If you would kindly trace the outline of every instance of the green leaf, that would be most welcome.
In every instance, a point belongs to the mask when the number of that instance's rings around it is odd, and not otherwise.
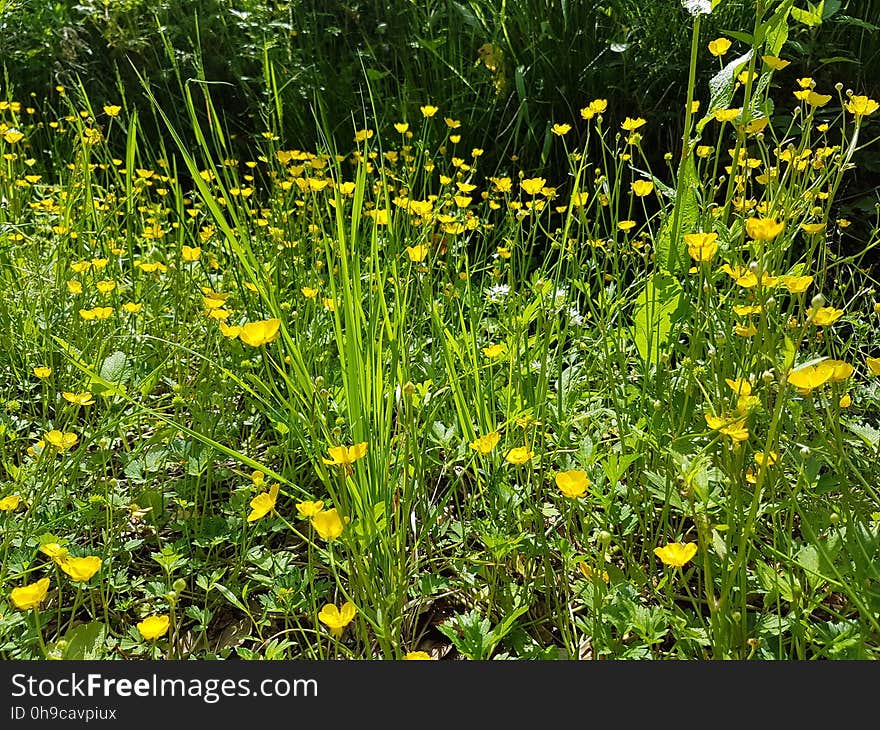
[[[689,156],[679,167],[677,189],[681,191],[682,199],[677,201],[677,191],[672,191],[672,200],[679,205],[678,233],[693,229],[699,221],[699,203],[696,191],[699,185],[693,158]],[[655,242],[656,254],[658,260],[666,271],[676,273],[684,267],[687,257],[685,244],[681,235],[675,235],[674,226],[674,209],[667,211]],[[677,240],[677,244],[674,249],[671,243]]]
[[[681,318],[688,307],[680,283],[668,273],[659,272],[654,274],[637,298],[634,318],[634,339],[641,358],[648,364],[658,364],[660,354],[668,345],[673,322]]]
[[[707,114],[697,123],[696,128],[698,135],[703,129],[713,118],[710,113],[715,109],[728,108],[733,99],[735,87],[736,77],[752,57],[754,50],[750,49],[746,53],[731,61],[709,81],[710,102],[707,109]]]
[[[797,21],[810,27],[818,27],[822,22],[822,15],[816,11],[810,10],[803,10],[796,7],[791,8],[791,16]]]
[[[67,632],[63,639],[68,643],[62,655],[65,660],[92,660],[103,659],[105,654],[104,643],[107,631],[106,625],[98,620],[78,625]]]

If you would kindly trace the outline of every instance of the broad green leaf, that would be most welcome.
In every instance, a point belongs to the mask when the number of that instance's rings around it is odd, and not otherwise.
[[[71,629],[65,634],[64,639],[67,643],[62,656],[66,660],[95,660],[104,658],[104,643],[106,635],[106,625],[98,620],[87,623],[81,624]]]
[[[710,102],[707,109],[707,114],[697,123],[696,128],[697,134],[701,133],[703,129],[713,118],[711,113],[714,109],[728,108],[733,99],[735,87],[736,77],[752,57],[754,50],[750,49],[746,53],[731,61],[709,81]]]
[[[640,356],[647,364],[658,364],[660,353],[668,347],[673,321],[680,318],[686,305],[680,283],[668,273],[658,272],[650,280],[637,298],[634,316],[634,338]]]

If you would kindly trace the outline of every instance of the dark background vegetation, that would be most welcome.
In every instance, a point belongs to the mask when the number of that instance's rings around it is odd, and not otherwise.
[[[231,135],[243,148],[270,123],[265,114],[272,93],[267,68],[273,67],[282,116],[279,145],[309,149],[317,143],[318,126],[331,130],[342,152],[351,144],[353,130],[366,124],[386,131],[394,121],[419,119],[418,105],[433,101],[443,115],[462,121],[462,148],[485,147],[484,170],[506,165],[515,153],[518,168],[562,173],[566,167],[548,130],[553,121],[575,122],[570,144],[585,131],[577,111],[596,96],[609,98],[609,118],[643,116],[652,122],[645,132],[645,147],[660,168],[663,152],[675,149],[681,134],[692,21],[679,0],[357,0],[295,0],[291,3],[263,0],[92,0],[72,1],[0,0],[0,50],[7,95],[21,99],[34,92],[36,101],[53,97],[55,86],[82,83],[95,108],[106,102],[147,108],[137,74],[147,77],[154,95],[180,130],[189,125],[182,113],[184,88],[205,81]],[[880,0],[823,0],[821,24],[813,27],[795,22],[783,55],[793,63],[779,75],[778,113],[785,116],[795,78],[811,75],[826,92],[838,81],[857,92],[880,98]],[[699,87],[705,100],[706,82],[719,65],[706,51],[706,42],[726,31],[750,31],[754,20],[754,0],[726,0],[703,24]],[[873,215],[880,169],[880,153],[863,153],[842,197],[843,204]],[[488,42],[501,52],[493,73],[482,61],[479,50]],[[879,131],[876,120],[866,131],[866,141]],[[150,128],[147,114],[147,135],[161,136],[160,127]]]

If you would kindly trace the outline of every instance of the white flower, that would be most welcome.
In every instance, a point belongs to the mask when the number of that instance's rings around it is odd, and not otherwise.
[[[701,14],[711,14],[713,9],[711,0],[682,0],[683,6],[694,16]]]
[[[510,286],[506,284],[497,284],[490,287],[487,291],[486,296],[487,302],[495,304],[501,303],[507,296],[510,292]]]

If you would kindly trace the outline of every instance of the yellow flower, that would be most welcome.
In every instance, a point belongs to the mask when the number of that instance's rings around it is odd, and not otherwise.
[[[552,133],[558,136],[563,136],[568,133],[571,129],[571,125],[567,124],[553,124],[551,129]]]
[[[53,429],[44,436],[45,440],[50,444],[60,451],[66,451],[73,447],[78,442],[78,438],[77,434],[70,432],[63,433],[59,430]]]
[[[404,122],[396,123],[395,122],[394,127],[397,132],[401,134],[405,134],[409,128],[409,124]]]
[[[717,416],[710,414],[705,414],[705,419],[709,427],[730,438],[736,443],[747,440],[749,436],[749,432],[745,424],[745,418],[739,415],[727,415]]]
[[[68,549],[56,542],[51,543],[45,543],[40,546],[40,551],[57,562],[67,557],[68,555]]]
[[[405,249],[410,261],[417,263],[422,262],[426,257],[428,253],[428,247],[422,243],[414,246],[407,246]]]
[[[848,393],[840,398],[839,403],[840,408],[849,408],[852,404],[852,400],[851,395]]]
[[[595,573],[597,574],[603,582],[608,583],[610,579],[608,572],[603,570],[600,574],[596,573],[591,566],[584,561],[580,561],[577,565],[579,571],[587,580],[591,580]]]
[[[469,444],[470,448],[485,456],[489,454],[497,445],[500,439],[500,434],[497,430],[490,433],[479,437]]]
[[[12,590],[9,596],[15,606],[21,610],[27,610],[38,607],[45,599],[47,594],[50,583],[49,577],[45,577],[26,586],[16,588]]]
[[[740,108],[725,108],[723,109],[717,109],[712,112],[713,117],[720,122],[732,122],[741,113],[742,109]]]
[[[276,340],[279,331],[280,323],[280,319],[274,318],[273,319],[251,322],[244,325],[239,334],[239,339],[246,344],[254,347],[258,347]]]
[[[866,357],[865,362],[868,369],[871,374],[880,376],[880,358]]]
[[[3,135],[3,139],[9,144],[16,144],[24,138],[24,134],[18,130],[13,128],[5,131]]]
[[[726,54],[729,50],[732,44],[730,40],[724,37],[720,37],[708,43],[708,49],[711,54],[716,57],[720,57]]]
[[[639,197],[644,197],[650,194],[654,188],[653,182],[649,180],[638,180],[631,183],[631,188],[634,194]]]
[[[76,295],[82,294],[83,290],[82,283],[78,281],[74,280],[68,280],[66,283],[69,293]]]
[[[849,102],[844,104],[845,109],[857,117],[861,117],[870,115],[877,111],[880,106],[876,101],[865,96],[855,95],[850,98]]]
[[[320,537],[331,542],[337,538],[342,534],[344,527],[343,521],[340,517],[336,508],[319,512],[311,518],[311,524]]]
[[[707,262],[711,261],[717,251],[719,246],[717,242],[718,234],[713,232],[708,233],[693,233],[684,235],[684,240],[687,246],[689,254],[694,261],[699,262]]]
[[[411,651],[406,654],[403,658],[403,660],[436,660],[430,654],[424,651]]]
[[[136,625],[138,631],[144,639],[149,641],[158,639],[166,634],[170,627],[170,616],[166,614],[147,617]]]
[[[0,511],[13,511],[18,508],[21,500],[20,496],[16,495],[10,495],[0,499]]]
[[[640,117],[634,119],[627,116],[621,126],[622,129],[629,132],[635,131],[646,124],[646,120]]]
[[[773,239],[783,232],[786,223],[770,218],[750,218],[746,220],[746,231],[752,239],[757,240],[768,241]]]
[[[764,465],[765,460],[768,467],[774,465],[778,462],[779,456],[778,452],[772,451],[767,454],[763,452],[756,452],[754,455],[754,459],[759,466]]]
[[[807,314],[815,326],[829,326],[838,320],[844,313],[843,309],[838,309],[829,306],[829,307],[814,308],[812,307],[807,310]]]
[[[819,363],[801,367],[791,371],[788,376],[787,382],[802,391],[808,392],[822,385],[831,379],[834,373],[834,366],[830,361],[826,360]]]
[[[43,366],[37,366],[33,368],[33,372],[36,377],[42,379],[46,379],[51,375],[52,371],[51,367]]]
[[[505,460],[510,463],[516,465],[520,465],[526,463],[534,456],[534,452],[527,446],[510,448],[504,455]]]
[[[584,496],[590,483],[590,481],[585,471],[579,470],[570,470],[557,473],[555,477],[555,483],[564,496],[570,499],[575,499]]]
[[[573,194],[571,198],[571,204],[573,207],[580,208],[584,206],[588,202],[589,196],[589,192],[583,191]]]
[[[194,262],[199,260],[201,255],[202,249],[199,247],[191,247],[187,245],[183,245],[181,251],[181,257],[184,262]]]
[[[318,514],[323,510],[324,502],[322,501],[304,501],[296,504],[296,509],[301,516],[305,518],[311,518]]]
[[[337,608],[335,604],[328,604],[323,607],[318,615],[318,619],[329,628],[333,636],[338,638],[342,635],[344,628],[354,619],[357,609],[350,601],[343,604],[341,608]]]
[[[674,567],[682,567],[690,561],[695,555],[697,551],[697,547],[696,543],[688,543],[684,544],[675,542],[662,547],[655,548],[654,553],[665,564]]]
[[[219,321],[219,327],[222,334],[226,337],[233,339],[239,336],[243,328],[239,326],[228,326],[224,321]]]
[[[76,558],[66,557],[56,560],[60,568],[75,582],[87,582],[97,573],[102,564],[102,558],[95,556],[86,556],[88,557]]]
[[[350,465],[367,454],[368,442],[361,442],[348,447],[344,446],[337,446],[328,448],[329,459],[325,458],[322,459],[325,464],[332,465]]]
[[[546,184],[546,178],[538,177],[534,178],[525,179],[521,181],[521,186],[528,195],[534,196],[540,193]]]
[[[726,384],[739,396],[749,396],[752,392],[752,387],[749,381],[744,379],[729,379],[725,379]]]
[[[434,116],[438,110],[438,107],[430,105],[425,105],[420,107],[420,110],[424,118],[429,118]]]
[[[780,277],[780,280],[787,290],[791,293],[803,293],[810,285],[813,281],[813,276],[805,275],[807,276],[784,276]]]
[[[810,235],[814,235],[824,231],[825,227],[825,223],[801,223],[800,228]]]
[[[826,360],[825,362],[832,366],[833,370],[828,382],[843,382],[851,376],[855,368],[850,364],[844,361],[838,360]]]
[[[247,517],[247,522],[251,522],[256,521],[275,509],[279,488],[279,484],[273,484],[269,492],[264,492],[254,497],[250,502],[251,511]]]
[[[116,282],[113,280],[101,280],[96,283],[96,287],[100,293],[108,293],[112,291],[116,286]]]
[[[117,117],[121,110],[121,106],[117,105],[106,105],[102,107],[104,111],[109,117]]]
[[[86,406],[94,404],[94,400],[91,393],[80,393],[66,392],[62,392],[63,398],[74,405],[82,406]]]
[[[765,55],[761,57],[766,65],[767,65],[773,70],[782,70],[789,65],[791,61],[783,60],[775,56]]]
[[[505,349],[505,345],[503,343],[499,343],[482,348],[482,353],[488,358],[493,359],[499,356],[503,353]]]
[[[306,286],[301,287],[301,292],[304,297],[308,299],[315,299],[319,293],[318,289]]]
[[[636,225],[636,221],[630,220],[625,220],[618,222],[617,227],[620,231],[628,232],[633,229]]]

